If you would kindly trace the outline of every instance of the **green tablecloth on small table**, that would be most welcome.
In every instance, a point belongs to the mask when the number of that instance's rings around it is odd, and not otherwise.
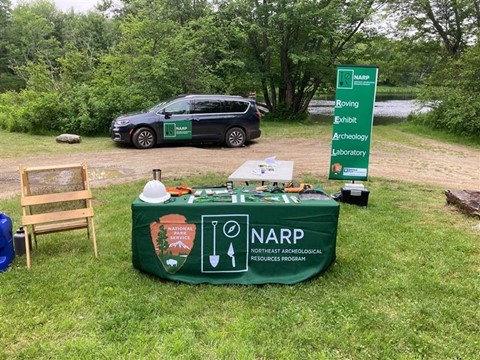
[[[132,203],[132,261],[135,268],[165,279],[190,283],[237,284],[252,284],[275,283],[293,284],[316,275],[326,270],[335,261],[336,239],[339,210],[339,206],[334,200],[307,200],[296,203],[291,200],[291,195],[278,194],[280,202],[247,202],[226,203],[222,202],[188,203],[190,196],[182,196],[167,204],[150,204],[137,199]],[[285,196],[289,202],[285,203]]]

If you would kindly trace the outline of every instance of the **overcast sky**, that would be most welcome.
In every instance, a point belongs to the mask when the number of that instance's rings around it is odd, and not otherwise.
[[[98,0],[53,0],[58,10],[67,11],[68,11],[72,8],[73,8],[75,12],[85,12],[94,8]],[[12,4],[15,5],[16,3],[20,1],[21,0],[12,0]],[[30,2],[29,0],[25,0],[23,1]]]
[[[97,2],[97,0],[54,0],[54,1],[56,5],[57,9],[62,10],[64,11],[69,10],[73,7],[74,11],[77,12],[85,12],[89,10],[93,9]]]

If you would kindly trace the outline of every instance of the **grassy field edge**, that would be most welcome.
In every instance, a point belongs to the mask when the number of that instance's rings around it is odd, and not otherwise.
[[[474,359],[479,351],[480,314],[479,310],[479,233],[474,227],[479,221],[462,215],[454,208],[446,206],[442,188],[373,178],[367,184],[371,192],[368,208],[341,204],[337,243],[337,259],[334,265],[322,275],[295,285],[233,286],[193,285],[165,282],[135,270],[131,263],[131,204],[141,191],[143,182],[94,189],[97,234],[100,256],[95,260],[92,247],[81,231],[67,237],[57,234],[41,237],[39,246],[32,254],[33,271],[26,271],[24,257],[18,257],[9,269],[0,275],[0,310],[3,330],[0,339],[0,358],[177,358],[200,359],[302,358],[329,359],[399,358]],[[2,210],[12,217],[15,227],[20,222],[20,208],[17,196],[2,203]],[[213,173],[205,177],[188,179],[190,183],[205,184],[224,181],[224,176]],[[328,193],[338,190],[338,182],[321,181]],[[305,173],[305,181],[316,180]]]

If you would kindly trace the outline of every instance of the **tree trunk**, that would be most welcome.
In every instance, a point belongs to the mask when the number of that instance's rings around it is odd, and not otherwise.
[[[444,44],[446,50],[448,54],[455,57],[458,53],[460,45],[460,40],[462,37],[461,27],[460,30],[457,25],[455,41],[453,44],[446,31],[434,14],[431,6],[430,1],[427,1],[425,5],[425,10],[428,18],[432,21],[433,25],[437,32],[440,36]],[[456,12],[456,20],[458,19],[458,15]]]

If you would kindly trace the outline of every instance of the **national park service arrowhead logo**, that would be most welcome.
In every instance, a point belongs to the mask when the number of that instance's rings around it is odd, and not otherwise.
[[[158,258],[167,272],[172,274],[177,272],[185,263],[190,253],[194,243],[196,230],[196,225],[187,223],[185,216],[177,214],[171,214],[160,217],[158,222],[152,222],[150,225],[150,231],[153,245]]]

